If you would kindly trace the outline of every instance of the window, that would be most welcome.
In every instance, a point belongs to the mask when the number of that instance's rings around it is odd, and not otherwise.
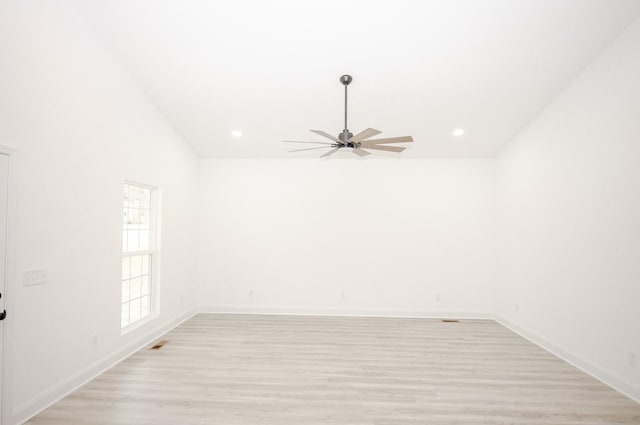
[[[123,201],[123,243],[122,278],[121,329],[131,325],[152,314],[154,265],[157,260],[157,239],[156,228],[157,190],[149,186],[128,182],[124,184]]]

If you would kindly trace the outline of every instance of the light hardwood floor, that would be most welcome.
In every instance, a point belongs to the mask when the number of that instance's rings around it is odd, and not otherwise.
[[[199,314],[163,337],[169,343],[159,350],[142,350],[29,421],[31,425],[123,424],[132,425],[181,425],[204,424],[237,425],[372,424],[383,425],[508,424],[539,424],[552,425],[575,424],[640,424],[640,405],[627,398],[492,321],[463,320],[459,323],[444,323],[437,320],[415,319],[231,315]]]

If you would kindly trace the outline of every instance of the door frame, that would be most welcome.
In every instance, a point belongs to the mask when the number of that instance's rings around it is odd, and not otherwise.
[[[12,352],[6,348],[13,339],[14,328],[10,317],[13,316],[14,306],[13,298],[17,289],[15,268],[16,264],[16,240],[17,218],[18,163],[19,153],[17,148],[8,145],[0,144],[0,154],[8,156],[7,219],[5,273],[5,286],[3,295],[8,315],[8,320],[4,322],[4,339],[1,345],[2,352],[0,365],[2,369],[0,409],[0,425],[9,423],[13,412],[10,411],[11,403],[11,395],[8,390],[14,380],[10,375],[12,368],[7,366],[12,364]]]

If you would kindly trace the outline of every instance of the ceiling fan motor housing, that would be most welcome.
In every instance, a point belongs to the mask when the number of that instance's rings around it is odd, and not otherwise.
[[[351,133],[348,129],[344,129],[338,136],[339,139],[344,143],[348,143],[351,138],[353,137],[353,133]]]

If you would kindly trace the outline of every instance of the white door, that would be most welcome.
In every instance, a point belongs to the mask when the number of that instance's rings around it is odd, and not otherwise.
[[[0,153],[0,295],[0,318],[4,318],[5,302],[6,262],[7,219],[8,193],[8,156]],[[2,421],[2,404],[3,362],[4,322],[4,320],[0,322],[0,425]]]

